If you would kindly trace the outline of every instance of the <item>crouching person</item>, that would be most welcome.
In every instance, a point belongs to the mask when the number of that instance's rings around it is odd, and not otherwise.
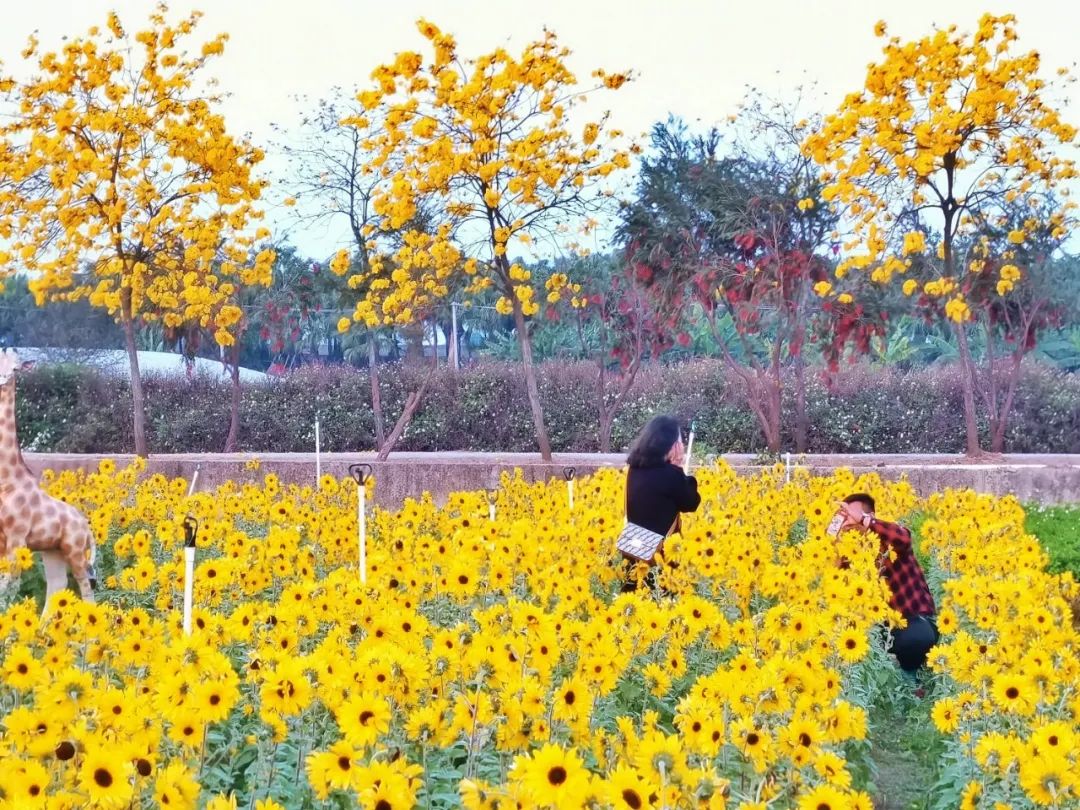
[[[875,517],[875,501],[870,495],[860,493],[848,496],[840,506],[839,514],[844,518],[840,530],[853,529],[864,533],[878,542],[878,570],[887,582],[891,595],[890,606],[905,617],[907,626],[890,631],[890,652],[894,655],[905,674],[914,679],[915,675],[926,663],[929,650],[940,640],[935,618],[935,604],[923,570],[914,553],[911,531],[901,525],[880,520]]]

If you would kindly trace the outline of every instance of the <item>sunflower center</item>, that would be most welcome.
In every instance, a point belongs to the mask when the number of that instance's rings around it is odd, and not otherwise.
[[[95,784],[102,788],[109,788],[113,783],[114,779],[110,771],[105,768],[98,768],[94,770],[93,777]]]
[[[804,732],[799,734],[799,742],[801,746],[809,747],[812,741],[810,736]]]
[[[576,700],[576,694],[572,691],[568,691],[564,696],[564,700],[567,705],[573,705]]]
[[[567,770],[561,766],[555,766],[548,770],[547,777],[549,783],[554,786],[562,785],[567,779]]]
[[[374,717],[374,713],[368,710],[364,710],[366,711],[362,711],[359,717],[359,722],[363,725],[367,725],[370,720]]]
[[[757,745],[760,739],[758,734],[754,732],[751,732],[746,735],[746,743],[751,746]]]
[[[633,810],[639,810],[643,804],[642,800],[639,794],[632,789],[628,788],[623,790],[621,796],[626,805]]]
[[[1014,687],[1008,687],[1005,692],[1006,697],[1011,700],[1015,700],[1019,696],[1019,692],[1018,688]]]
[[[351,766],[351,761],[349,757],[345,756],[340,756],[338,759],[338,765],[341,770],[346,771],[350,770]]]

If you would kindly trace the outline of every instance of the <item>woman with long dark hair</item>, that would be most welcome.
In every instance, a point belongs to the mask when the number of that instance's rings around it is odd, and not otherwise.
[[[696,479],[683,471],[685,454],[679,422],[670,415],[659,415],[650,420],[632,443],[627,461],[629,467],[626,485],[626,517],[629,522],[665,537],[679,529],[679,514],[696,511],[700,503]],[[634,570],[639,561],[627,557],[627,579],[622,592],[636,590],[637,580]],[[662,542],[656,552],[663,553]]]

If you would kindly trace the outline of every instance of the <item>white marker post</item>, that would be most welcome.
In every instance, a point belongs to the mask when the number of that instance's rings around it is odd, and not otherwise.
[[[791,462],[791,453],[786,451],[785,456],[785,482],[789,483],[791,479],[791,471],[792,467]]]
[[[497,495],[496,490],[490,488],[487,492],[487,497],[489,509],[489,520],[494,523],[496,519],[496,507]]]
[[[314,429],[315,435],[315,449],[316,471],[316,489],[318,489],[321,479],[321,459],[320,436],[320,425],[318,416],[316,416]]]
[[[684,474],[689,474],[691,464],[691,460],[695,431],[694,422],[691,422],[684,462]]]
[[[576,469],[572,466],[564,468],[563,472],[567,485],[569,510],[573,512],[574,506],[574,482],[576,474]]]
[[[190,514],[184,519],[185,542],[184,549],[185,571],[183,601],[183,631],[186,636],[190,636],[192,629],[192,614],[194,569],[198,523]]]
[[[188,491],[187,497],[191,497],[195,490],[201,469],[201,462],[197,463]]]
[[[358,562],[362,586],[366,584],[366,482],[373,472],[370,464],[354,464],[349,467],[349,472],[356,482],[358,489],[357,495],[358,499],[357,515],[358,519]]]

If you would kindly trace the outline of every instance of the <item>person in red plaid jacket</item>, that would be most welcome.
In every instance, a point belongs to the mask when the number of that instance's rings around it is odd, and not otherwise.
[[[886,580],[891,593],[890,606],[906,617],[906,627],[892,630],[890,652],[895,655],[901,668],[912,675],[925,665],[928,652],[940,640],[935,619],[935,603],[922,569],[915,555],[910,530],[901,525],[876,519],[874,498],[859,492],[845,498],[839,510],[844,519],[840,531],[851,528],[878,536],[880,552],[878,560],[879,571]]]

